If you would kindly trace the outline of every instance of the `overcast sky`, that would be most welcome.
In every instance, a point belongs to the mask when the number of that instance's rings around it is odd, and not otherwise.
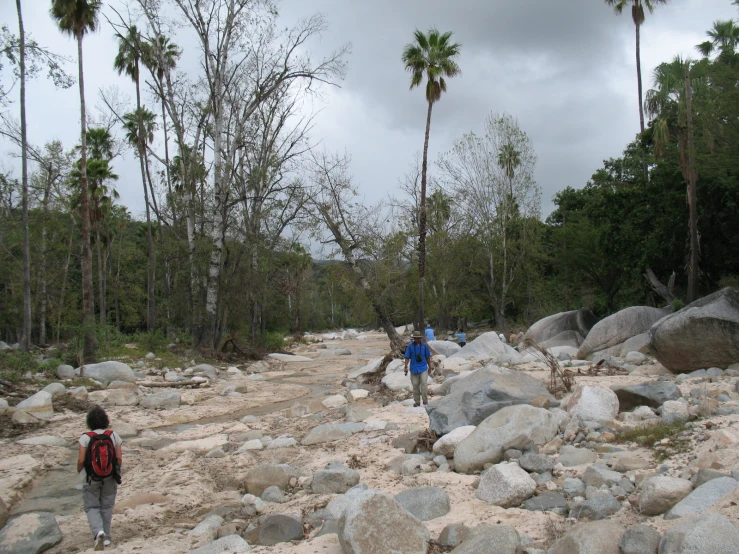
[[[361,192],[370,203],[396,193],[398,183],[423,146],[426,106],[422,90],[408,91],[409,77],[399,59],[403,46],[411,40],[414,28],[451,30],[462,47],[460,62],[463,75],[448,82],[448,91],[434,108],[430,146],[430,165],[466,131],[481,132],[484,118],[492,112],[509,112],[532,139],[538,158],[536,177],[543,191],[542,205],[544,217],[553,209],[552,196],[566,186],[581,188],[606,158],[619,156],[639,128],[636,89],[634,28],[629,11],[617,17],[602,0],[456,0],[277,0],[284,26],[320,11],[331,29],[312,45],[319,55],[350,41],[352,45],[347,75],[340,88],[327,91],[312,137],[330,149],[348,152],[352,157],[352,173]],[[738,12],[729,0],[673,0],[650,15],[642,29],[642,59],[645,90],[650,87],[653,67],[679,54],[696,57],[694,46],[703,41],[714,20],[735,18]],[[78,87],[59,91],[43,77],[28,83],[28,110],[29,140],[36,145],[57,138],[70,147],[79,137]],[[84,39],[86,93],[90,110],[101,104],[98,91],[114,85],[133,98],[133,85],[111,69],[117,46],[109,26],[103,21],[101,31]],[[25,30],[41,43],[76,60],[76,44],[59,33],[48,14],[48,0],[24,0]],[[143,197],[137,163],[130,152],[115,162],[121,201],[139,218],[143,211]],[[0,170],[19,171],[9,143],[0,141]],[[0,22],[17,30],[15,2],[0,1]],[[189,49],[189,39],[182,35],[176,41]],[[77,75],[74,63],[68,69]]]

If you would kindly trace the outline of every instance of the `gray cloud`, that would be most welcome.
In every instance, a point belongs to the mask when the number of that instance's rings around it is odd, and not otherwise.
[[[603,1],[491,0],[374,0],[367,2],[340,0],[281,0],[281,22],[287,26],[318,11],[324,14],[331,29],[313,45],[318,56],[350,41],[353,45],[347,76],[340,89],[326,92],[326,104],[317,121],[313,137],[327,147],[351,153],[354,178],[369,202],[397,193],[397,184],[422,147],[426,108],[421,90],[408,91],[409,75],[403,71],[400,54],[415,28],[450,30],[463,47],[460,63],[464,75],[449,82],[449,91],[434,109],[430,150],[432,162],[466,131],[481,132],[483,119],[491,112],[511,112],[530,135],[539,158],[536,176],[543,190],[544,215],[552,209],[551,196],[565,186],[582,187],[606,157],[618,156],[638,130],[633,28],[629,14],[616,17]],[[690,55],[714,20],[736,17],[737,11],[728,0],[684,0],[659,7],[643,27],[643,75],[648,89],[653,66],[680,53]],[[31,140],[38,143],[58,137],[71,146],[78,138],[77,90],[57,91],[42,79],[29,85],[29,119]],[[97,104],[97,89],[115,84],[132,94],[131,85],[111,70],[116,47],[110,30],[104,24],[101,32],[85,39],[85,60],[88,104]],[[25,27],[42,42],[72,57],[77,54],[73,42],[58,33],[48,15],[48,2],[25,1]],[[136,214],[142,213],[143,203],[136,162],[131,154],[116,162],[122,200]],[[197,55],[187,37],[176,38],[187,49],[182,68],[193,73],[198,70]],[[9,1],[0,5],[0,20],[15,28],[15,7]],[[0,143],[0,155],[10,149],[6,143]]]

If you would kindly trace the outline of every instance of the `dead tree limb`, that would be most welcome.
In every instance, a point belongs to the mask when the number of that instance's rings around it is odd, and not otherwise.
[[[647,268],[646,272],[644,276],[649,282],[655,292],[669,304],[671,305],[677,298],[674,293],[675,276],[676,277],[674,270],[668,282],[668,287],[661,283],[651,268]]]

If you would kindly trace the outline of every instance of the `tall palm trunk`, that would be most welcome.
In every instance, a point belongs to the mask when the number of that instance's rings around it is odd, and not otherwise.
[[[635,24],[636,46],[636,63],[637,73],[638,95],[639,108],[640,126],[640,131],[643,135],[645,128],[644,120],[643,93],[643,88],[641,70],[640,45],[640,24]],[[645,148],[642,145],[642,168],[645,181],[648,179],[648,172]]]
[[[94,306],[94,293],[92,273],[92,256],[90,240],[90,227],[89,194],[87,174],[86,110],[85,103],[83,61],[82,43],[83,39],[82,31],[78,31],[77,35],[78,51],[78,70],[81,122],[81,158],[80,162],[81,184],[81,228],[82,254],[81,258],[83,318],[84,335],[83,362],[89,363],[94,361],[97,342],[94,327],[95,323]]]
[[[20,111],[22,175],[22,211],[23,233],[23,325],[20,344],[23,351],[28,351],[30,347],[32,327],[31,314],[31,294],[30,259],[28,181],[27,146],[26,105],[26,79],[25,56],[25,37],[21,5],[21,0],[16,0],[16,4],[19,29],[19,43],[20,51],[19,58],[20,80]]]
[[[419,309],[417,325],[417,329],[420,330],[424,328],[425,317],[424,312],[424,290],[425,274],[426,252],[426,198],[427,176],[427,167],[428,149],[432,111],[433,103],[429,101],[428,106],[424,143],[422,165],[421,188],[421,196],[419,208],[419,280],[418,284],[419,296]]]
[[[48,180],[44,189],[44,194],[42,204],[42,230],[40,250],[40,284],[39,297],[40,301],[39,316],[39,345],[46,345],[46,325],[48,298],[47,285],[47,272],[46,261],[47,241],[48,235],[47,224],[48,208],[50,192],[52,181],[51,170],[50,168]]]
[[[99,229],[96,229],[96,250],[98,269],[98,283],[99,305],[99,315],[100,325],[104,326],[107,320],[105,296],[105,271],[102,253],[101,237]]]
[[[692,85],[690,73],[690,66],[687,67],[685,78],[687,138],[688,186],[690,249],[688,284],[688,302],[692,302],[698,298],[698,284],[699,268],[698,264],[699,254],[699,248],[697,224],[697,176],[695,164],[692,105]]]
[[[146,152],[146,137],[144,131],[141,109],[140,84],[139,80],[138,63],[136,64],[136,89],[138,128],[139,137],[138,145],[142,183],[144,191],[146,207],[148,260],[147,267],[147,331],[151,332],[155,329],[154,262],[154,252],[150,209],[149,194],[147,183]]]

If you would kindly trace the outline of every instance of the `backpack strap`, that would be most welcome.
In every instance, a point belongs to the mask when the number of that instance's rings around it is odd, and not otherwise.
[[[114,431],[109,429],[110,430],[106,430],[103,434],[107,436],[112,438],[112,435]]]
[[[88,431],[90,432],[85,432],[84,434],[91,438],[94,438],[98,434],[93,431]]]

